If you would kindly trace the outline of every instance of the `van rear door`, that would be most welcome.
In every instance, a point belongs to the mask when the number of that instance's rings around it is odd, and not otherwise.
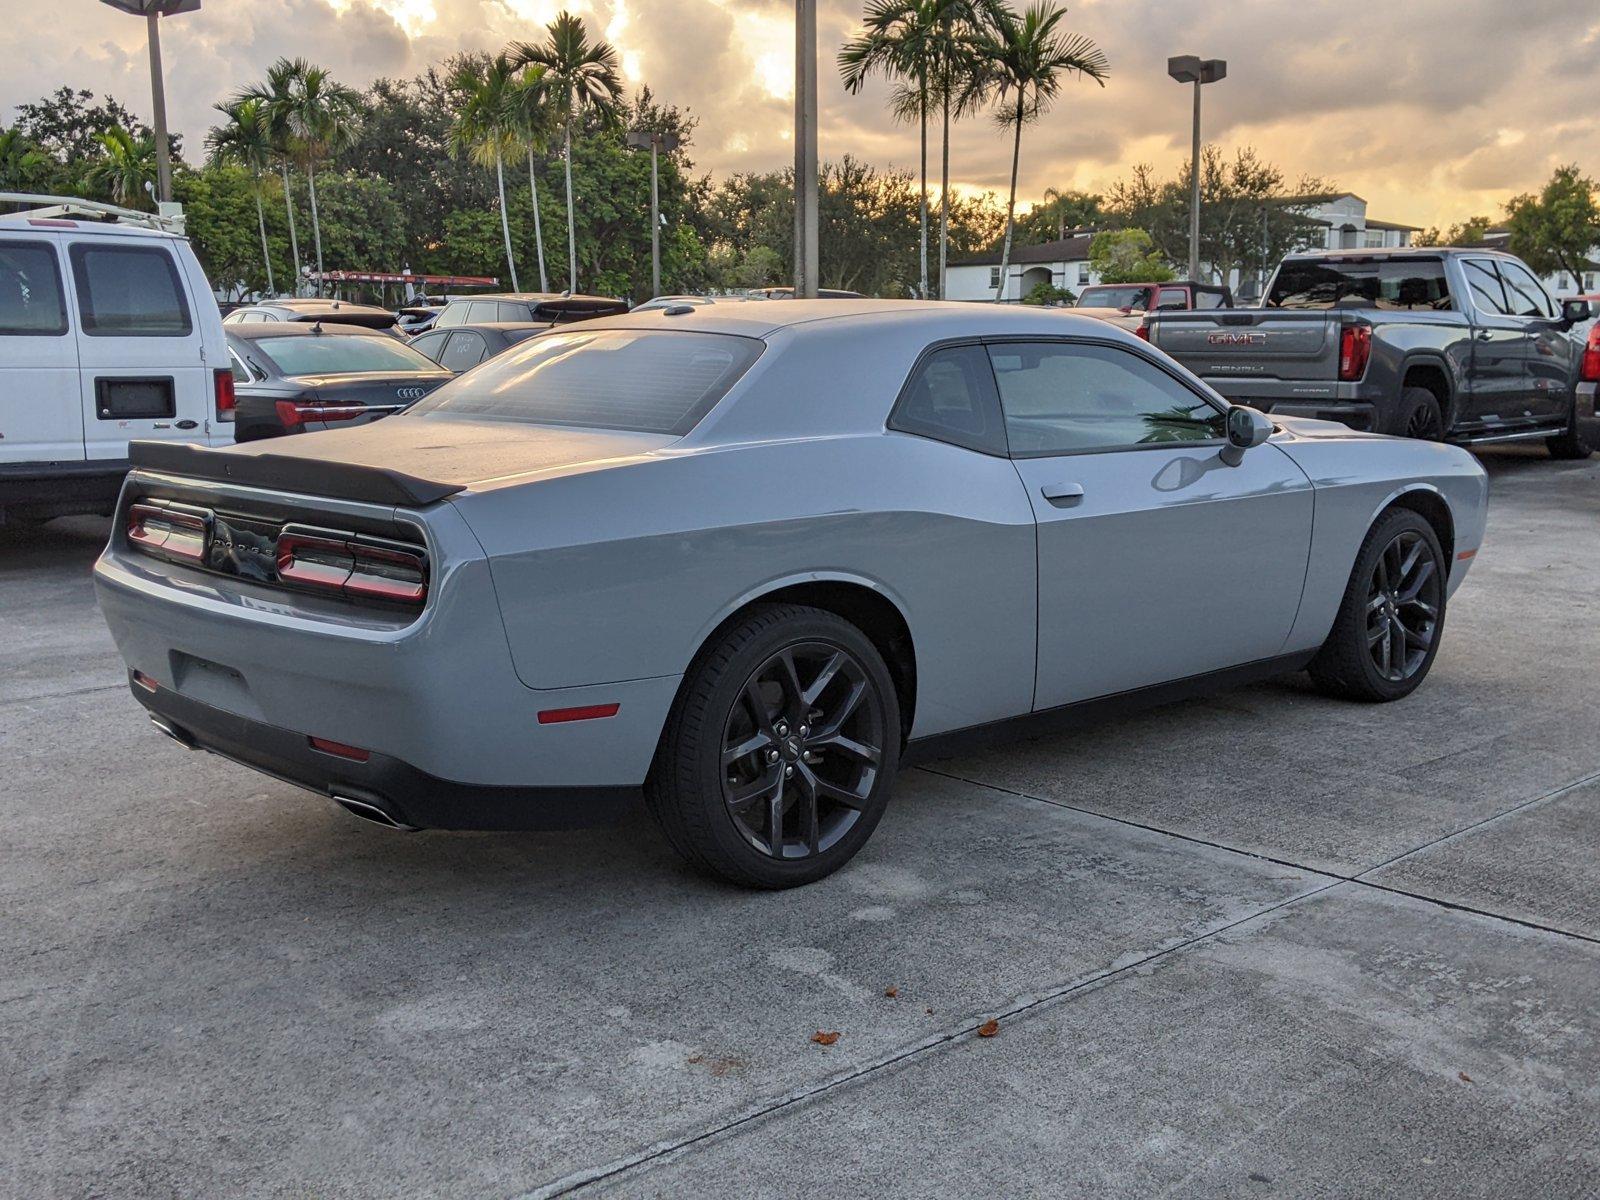
[[[124,460],[129,440],[205,441],[213,387],[203,350],[205,325],[195,304],[211,302],[209,296],[191,297],[171,238],[124,237],[68,236],[66,243],[75,308],[81,328],[79,355],[85,453],[89,460]]]
[[[78,349],[73,334],[65,274],[55,233],[9,228],[0,231],[0,464],[82,462],[85,456],[83,411],[80,402]]]

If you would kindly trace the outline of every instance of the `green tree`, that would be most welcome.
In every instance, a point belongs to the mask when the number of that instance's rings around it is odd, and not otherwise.
[[[572,135],[574,120],[583,113],[592,114],[608,125],[614,123],[622,96],[620,62],[614,48],[606,41],[590,42],[583,20],[563,10],[547,28],[547,39],[540,44],[514,43],[510,51],[519,64],[541,66],[562,124],[566,170],[566,197],[569,258],[569,291],[578,291],[578,261],[576,223],[573,193],[573,158]]]
[[[302,272],[301,260],[296,227],[290,169],[297,148],[293,115],[298,81],[308,64],[302,59],[279,58],[269,67],[264,80],[236,94],[229,103],[235,105],[250,100],[261,102],[271,146],[280,166],[293,269],[292,295],[298,295]]]
[[[87,190],[107,197],[118,204],[133,208],[151,208],[151,200],[146,185],[154,186],[157,173],[155,140],[152,134],[137,135],[124,128],[113,126],[100,134],[101,154],[89,162],[83,176],[83,184]]]
[[[1040,281],[1020,300],[1024,305],[1044,306],[1060,303],[1073,304],[1077,297],[1070,290],[1057,287],[1048,281]]]
[[[1064,239],[1071,229],[1099,226],[1105,222],[1104,199],[1100,195],[1071,190],[1065,192],[1049,187],[1040,201],[1016,219],[1016,235],[1024,245]]]
[[[102,134],[111,127],[127,130],[136,141],[145,137],[153,138],[153,131],[114,97],[107,96],[97,105],[93,91],[62,86],[55,92],[37,101],[18,105],[15,125],[29,140],[67,169],[67,174],[76,181],[86,164],[103,156]],[[181,161],[181,137],[169,134],[169,150],[173,163]]]
[[[544,68],[534,65],[521,70],[508,91],[507,99],[511,128],[526,154],[536,256],[541,291],[549,292],[549,284],[544,247],[536,168],[536,156],[545,154],[559,122],[554,108],[550,102],[550,90],[545,78]]]
[[[1493,222],[1486,216],[1476,216],[1444,228],[1432,227],[1416,235],[1412,241],[1415,246],[1474,246],[1482,244]]]
[[[226,295],[240,297],[268,289],[268,270],[285,262],[281,212],[264,246],[258,241],[255,217],[262,215],[262,188],[274,178],[269,175],[263,181],[247,169],[227,160],[210,164],[199,170],[181,169],[173,174],[173,198],[184,206],[187,235],[211,283]]]
[[[57,173],[58,165],[55,159],[39,146],[17,126],[7,129],[0,129],[0,190],[21,191],[35,191],[48,189]]]
[[[481,66],[463,66],[456,83],[466,98],[451,129],[451,153],[470,157],[482,167],[493,169],[496,177],[505,256],[514,292],[520,289],[514,258],[503,168],[504,155],[519,148],[519,134],[517,118],[512,106],[512,96],[518,88],[518,68],[502,53]]]
[[[223,125],[213,128],[206,138],[212,164],[232,163],[250,172],[268,292],[276,295],[262,196],[264,173],[270,169],[273,156],[272,136],[265,103],[257,97],[214,106],[226,117]]]
[[[287,100],[287,123],[293,147],[307,176],[318,276],[318,295],[323,294],[324,257],[316,178],[317,165],[354,142],[361,117],[361,103],[359,93],[334,81],[327,69],[296,59],[296,69]]]
[[[1563,271],[1581,280],[1590,252],[1600,241],[1600,206],[1596,202],[1596,182],[1583,175],[1575,164],[1559,167],[1538,195],[1524,194],[1514,197],[1507,205],[1508,248],[1541,275]]]
[[[1090,244],[1090,266],[1102,283],[1160,282],[1174,279],[1174,273],[1161,253],[1157,251],[1149,233],[1137,228],[1105,231],[1095,235]]]
[[[1037,120],[1059,94],[1064,76],[1074,74],[1091,79],[1103,86],[1109,73],[1109,63],[1102,51],[1085,35],[1070,35],[1060,27],[1066,13],[1045,0],[1039,0],[1019,16],[1006,9],[998,9],[981,36],[982,61],[999,99],[999,122],[1013,131],[1013,150],[999,283],[995,297],[997,303],[1003,298],[1009,267],[1015,220],[1015,205],[1023,125]]]

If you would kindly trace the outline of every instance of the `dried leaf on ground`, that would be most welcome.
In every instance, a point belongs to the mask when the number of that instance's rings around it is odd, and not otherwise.
[[[836,1043],[839,1039],[841,1035],[839,1031],[828,1031],[818,1030],[812,1036],[810,1040],[815,1043],[825,1046],[830,1046]]]
[[[888,998],[894,998],[898,996],[898,986],[887,986],[884,991],[884,996]]]
[[[979,1026],[977,1032],[980,1037],[987,1038],[995,1036],[998,1032],[1000,1027],[997,1020],[991,1019]]]

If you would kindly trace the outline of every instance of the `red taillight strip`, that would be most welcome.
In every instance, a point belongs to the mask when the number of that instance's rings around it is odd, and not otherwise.
[[[129,507],[126,530],[130,543],[154,555],[181,562],[198,564],[203,561],[209,514],[172,507],[135,503]]]
[[[537,715],[538,724],[563,723],[613,717],[620,709],[619,703],[602,704],[540,711]]]
[[[215,412],[218,419],[222,421],[233,421],[236,405],[235,379],[231,370],[219,369],[214,372],[214,392]]]
[[[148,692],[153,693],[159,691],[159,684],[151,677],[135,669],[132,673],[133,682]]]
[[[1580,379],[1584,382],[1600,382],[1600,323],[1596,323],[1589,331],[1580,365]]]
[[[294,532],[285,529],[278,537],[276,565],[280,582],[339,591],[349,578],[353,567],[353,559],[344,539]]]
[[[281,400],[276,402],[275,407],[281,423],[287,427],[312,421],[336,421],[353,419],[369,414],[368,406],[351,404],[341,405],[328,404],[322,405],[296,402],[292,400]]]
[[[1350,382],[1359,381],[1366,370],[1371,350],[1372,326],[1362,324],[1353,324],[1342,327],[1338,377],[1340,381]]]
[[[367,762],[370,758],[370,751],[328,739],[308,735],[308,744],[317,751],[356,762]]]
[[[278,536],[277,570],[280,581],[315,590],[339,593],[350,599],[370,599],[418,605],[426,598],[428,582],[427,562],[424,553],[401,546],[369,542],[355,536],[304,527],[286,526]]]

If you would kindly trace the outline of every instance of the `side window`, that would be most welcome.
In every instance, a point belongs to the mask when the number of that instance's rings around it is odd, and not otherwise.
[[[463,330],[450,335],[449,341],[438,361],[444,368],[458,372],[467,370],[483,361],[487,354],[486,344],[482,336],[476,332]]]
[[[1481,312],[1490,314],[1509,315],[1510,311],[1500,279],[1492,260],[1465,259],[1462,263],[1463,271],[1469,286],[1475,307]]]
[[[1130,351],[1104,345],[1055,343],[991,344],[989,351],[1004,413],[1008,442],[1014,456],[1042,456],[1157,444],[1212,441],[1225,436],[1225,413],[1157,366]]]
[[[437,362],[444,343],[449,334],[439,332],[429,331],[412,339],[408,344],[418,352]]]
[[[497,317],[491,319],[503,322],[523,322],[532,319],[528,305],[502,302],[497,305],[498,313]]]
[[[173,337],[190,335],[193,327],[174,260],[166,250],[152,246],[117,246],[81,242],[71,245],[70,254],[84,333],[93,336]]]
[[[435,328],[442,328],[466,323],[465,311],[468,305],[460,303],[451,303],[446,306],[435,321]]]
[[[67,313],[55,247],[51,242],[20,240],[0,241],[0,336],[60,335],[67,333]]]
[[[1195,296],[1196,309],[1214,309],[1224,307],[1224,298],[1221,293],[1205,291],[1198,291]]]
[[[1189,299],[1187,290],[1183,288],[1165,287],[1158,290],[1157,309],[1187,309],[1189,305]]]
[[[238,354],[230,349],[229,355],[231,373],[236,384],[246,384],[253,381],[253,376],[248,367],[243,363]]]
[[[1004,425],[987,356],[981,345],[947,347],[928,354],[915,368],[890,419],[889,427],[990,454],[1003,455],[1007,453]]]
[[[1506,289],[1506,294],[1513,314],[1526,317],[1552,317],[1556,314],[1553,306],[1542,286],[1529,271],[1515,261],[1499,260],[1497,264]]]

